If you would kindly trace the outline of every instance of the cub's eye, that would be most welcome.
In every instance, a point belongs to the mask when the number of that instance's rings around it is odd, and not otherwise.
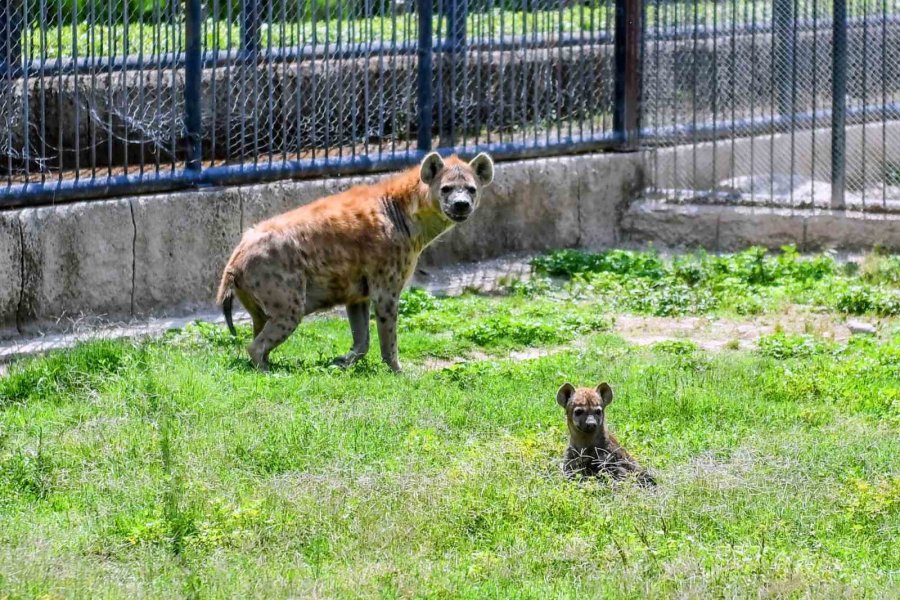
[[[442,186],[440,190],[442,194],[447,194],[451,192],[453,188],[449,186]]]
[[[574,415],[577,416],[581,416],[585,413],[584,409],[580,408],[576,408],[574,411]]]
[[[474,196],[477,192],[477,188],[473,187],[474,186],[470,186],[466,188],[466,190],[469,194]]]

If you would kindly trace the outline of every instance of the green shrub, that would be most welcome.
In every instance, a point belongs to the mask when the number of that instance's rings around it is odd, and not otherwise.
[[[427,310],[434,309],[437,305],[436,299],[426,290],[419,288],[412,288],[405,291],[400,297],[398,311],[401,316],[411,316]]]
[[[845,313],[857,315],[869,313],[873,313],[882,316],[893,316],[900,315],[900,292],[891,290],[867,286],[854,286],[838,296],[835,305],[838,310]]]

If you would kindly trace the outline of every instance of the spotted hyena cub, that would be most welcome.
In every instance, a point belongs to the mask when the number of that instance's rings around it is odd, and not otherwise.
[[[257,224],[245,233],[224,269],[217,299],[223,310],[230,332],[235,333],[231,316],[233,299],[236,295],[252,317],[254,338],[247,351],[254,365],[266,371],[270,353],[290,336],[305,315],[339,305],[345,305],[352,332],[353,349],[333,362],[340,366],[349,366],[368,353],[370,301],[374,305],[381,356],[393,371],[400,371],[396,338],[399,295],[412,276],[422,250],[439,236],[472,216],[479,204],[482,189],[492,182],[494,170],[492,159],[483,153],[466,163],[454,155],[446,159],[432,152],[417,166],[371,185],[362,185],[322,199]]]
[[[639,465],[608,430],[605,421],[606,408],[613,400],[613,389],[605,382],[600,384],[596,389],[584,388],[577,389],[570,383],[566,382],[557,391],[557,401],[566,411],[569,434],[569,444],[564,456],[563,471],[570,477],[581,475],[586,476],[608,475],[616,479],[623,479],[633,472],[641,485],[655,485],[655,479]]]

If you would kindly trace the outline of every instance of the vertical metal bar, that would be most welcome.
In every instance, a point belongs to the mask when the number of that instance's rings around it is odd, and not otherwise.
[[[267,4],[267,12],[266,19],[268,24],[265,61],[266,85],[268,93],[267,104],[265,115],[268,126],[268,138],[261,148],[256,149],[258,154],[264,150],[268,155],[268,166],[272,166],[277,146],[275,135],[275,119],[276,115],[274,93],[277,66],[271,61],[273,44],[275,35],[274,20],[274,6],[275,0],[270,0]]]
[[[81,126],[80,119],[82,110],[81,99],[79,92],[80,88],[77,75],[73,76],[74,116],[74,168],[75,172],[74,177],[75,181],[79,181],[81,176],[80,172],[81,168],[81,162],[80,158],[81,150],[80,146],[81,138]],[[73,14],[71,26],[72,37],[71,44],[71,57],[73,61],[77,61],[79,56],[79,51],[78,44],[79,40],[78,31],[78,4],[73,4]],[[88,48],[86,54],[89,59],[91,55],[92,49]],[[90,107],[89,101],[85,104]],[[60,156],[64,153],[60,151]],[[94,175],[93,168],[91,174]]]
[[[834,0],[833,9],[833,45],[832,65],[833,69],[832,88],[832,119],[831,182],[832,188],[831,209],[843,209],[845,205],[846,163],[846,134],[845,130],[846,116],[847,68],[848,59],[847,20],[846,0]]]
[[[260,32],[260,13],[259,0],[243,0],[241,4],[241,53],[245,58],[254,57],[259,53],[261,47]]]
[[[777,98],[778,110],[781,115],[788,115],[792,110],[792,89],[794,57],[794,42],[792,38],[794,29],[794,0],[774,0],[773,10],[774,14],[774,35],[775,77],[777,89]]]
[[[466,33],[468,13],[468,0],[445,0],[447,29],[446,41],[447,47],[446,51],[449,55],[449,81],[445,91],[439,96],[442,104],[439,136],[441,146],[455,146],[457,141],[456,120],[457,115],[456,102],[457,92],[456,88],[458,83],[465,78],[466,42]]]
[[[497,107],[496,114],[500,123],[504,123],[506,119],[506,103],[505,98],[506,82],[511,79],[507,74],[507,66],[504,61],[504,52],[501,51],[496,54],[499,56],[498,66],[497,87]],[[498,22],[500,35],[497,38],[498,46],[505,31],[505,11],[500,9]],[[496,140],[501,143],[504,139],[504,134],[503,127],[498,127],[496,135]],[[491,35],[489,45],[489,55],[494,56],[495,47],[494,46],[495,38]],[[494,32],[494,17],[495,11],[491,10],[491,15],[490,30]],[[509,104],[512,105],[512,96],[510,92]],[[490,141],[490,130],[489,128],[488,138]]]
[[[614,59],[615,71],[614,78],[614,104],[613,123],[614,135],[620,150],[633,150],[637,148],[640,121],[639,116],[641,91],[640,60],[642,44],[642,0],[615,0]]]
[[[210,103],[209,107],[210,113],[213,117],[213,122],[215,122],[217,113],[216,106],[216,101],[218,89],[217,81],[218,73],[217,65],[219,53],[222,47],[220,20],[219,22],[220,14],[218,0],[212,0],[211,7],[211,13],[213,17],[212,25],[213,29],[212,33],[207,32],[207,39],[211,38],[212,50],[215,59],[212,66],[212,72],[210,80]],[[213,126],[210,138],[210,147],[209,152],[210,166],[213,165],[217,150],[217,141],[215,133],[217,128]],[[225,48],[226,52],[230,52],[230,48],[226,42]]]
[[[23,100],[22,104],[24,129],[23,136],[23,152],[22,157],[26,181],[30,180],[30,166],[33,159],[31,155],[30,141],[31,131],[30,99],[28,69],[22,69],[22,94]],[[33,35],[29,22],[29,27],[22,27],[23,31],[26,35],[26,47],[29,57],[33,46]],[[22,21],[24,23],[29,12],[28,0],[24,0],[23,11],[21,15]],[[22,34],[19,34],[18,38],[21,45]]]
[[[188,170],[197,171],[201,169],[202,154],[201,150],[202,134],[201,107],[201,60],[202,56],[201,35],[201,0],[187,0],[185,27],[186,46],[185,51],[185,116],[187,152],[186,166]]]
[[[867,132],[869,128],[866,126],[868,122],[867,108],[869,100],[868,97],[868,79],[867,75],[869,70],[868,49],[869,32],[868,27],[868,2],[863,2],[863,13],[862,52],[861,62],[862,64],[861,82],[862,92],[862,120],[863,124],[861,134],[861,153],[860,160],[861,174],[859,182],[861,199],[863,209],[864,211],[866,206],[867,174]]]
[[[115,139],[113,115],[111,110],[107,117],[107,154],[106,158],[107,164],[107,178],[111,177],[112,173],[116,144]],[[115,14],[112,9],[112,3],[108,4],[107,19],[107,52],[110,57],[116,56],[115,52],[114,43],[115,38],[114,29]],[[113,80],[112,61],[110,61],[108,66],[106,79],[109,84],[106,91],[106,99],[108,106],[113,106],[112,96],[113,94]],[[91,178],[96,177],[98,169],[95,155],[92,147],[91,172]],[[95,56],[103,52],[103,39],[101,35],[101,41],[99,47],[94,55]],[[127,154],[127,142],[124,147]]]
[[[881,26],[881,69],[880,73],[881,79],[881,99],[882,107],[887,107],[887,87],[889,74],[888,70],[887,55],[887,30],[889,25],[888,20],[888,2],[882,3]],[[881,179],[882,203],[884,209],[887,205],[887,193],[888,177],[885,176],[888,168],[886,151],[887,147],[887,135],[888,121],[889,117],[886,111],[883,111],[881,117],[881,147],[884,149],[881,157],[882,163],[882,175]]]
[[[432,114],[433,110],[432,77],[433,18],[433,7],[432,0],[418,0],[418,44],[417,48],[418,64],[418,107],[419,117],[417,146],[420,151],[426,152],[432,150]]]
[[[45,70],[47,59],[47,43],[48,39],[47,32],[50,23],[46,0],[40,0],[40,14],[39,19],[40,33],[39,52],[39,72],[38,76],[39,82],[40,114],[40,129],[39,136],[40,140],[39,167],[41,174],[41,183],[46,182],[48,169],[47,158],[46,101],[46,91]],[[29,59],[33,56],[29,51]]]

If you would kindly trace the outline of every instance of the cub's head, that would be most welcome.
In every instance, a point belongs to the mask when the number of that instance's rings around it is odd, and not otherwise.
[[[481,153],[467,163],[461,160],[456,155],[444,159],[436,152],[432,152],[423,159],[420,168],[420,177],[422,182],[430,187],[430,197],[437,203],[442,213],[451,220],[457,223],[463,222],[473,214],[479,203],[482,189],[493,181],[493,161],[487,154]]]
[[[568,428],[572,434],[580,434],[591,435],[604,428],[605,408],[612,402],[613,396],[612,388],[605,382],[598,385],[595,389],[585,388],[576,388],[570,383],[566,382],[559,389],[557,393],[557,401],[566,411]]]

